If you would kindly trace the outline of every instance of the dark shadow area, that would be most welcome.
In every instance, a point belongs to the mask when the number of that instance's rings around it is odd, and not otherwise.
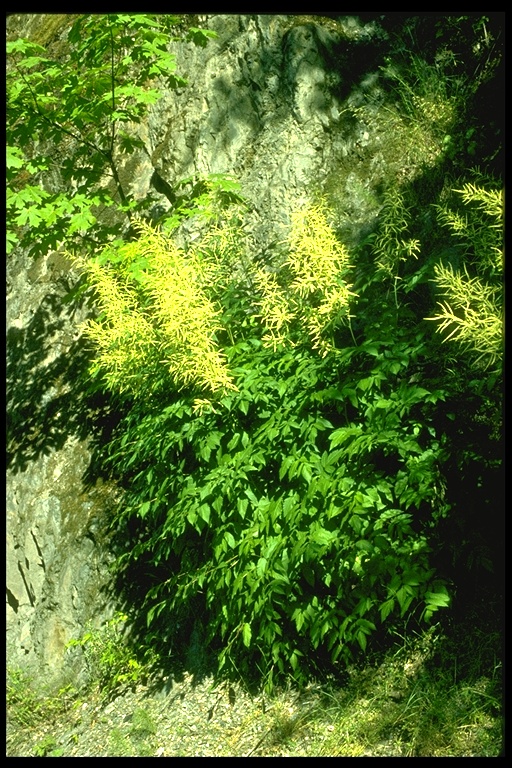
[[[6,358],[7,434],[7,468],[16,473],[26,471],[30,463],[54,450],[60,450],[70,436],[100,444],[108,440],[119,418],[109,394],[94,391],[88,382],[89,353],[83,338],[71,338],[77,335],[71,321],[77,308],[71,303],[66,303],[62,294],[49,292],[44,297],[25,328],[11,327],[7,330]]]

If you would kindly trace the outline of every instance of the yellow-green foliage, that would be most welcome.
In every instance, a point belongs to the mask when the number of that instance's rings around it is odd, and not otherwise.
[[[437,331],[446,333],[444,341],[451,339],[461,344],[464,349],[476,355],[476,362],[488,367],[501,359],[503,346],[503,190],[486,190],[483,186],[467,183],[459,190],[453,190],[460,195],[465,208],[464,215],[446,208],[439,209],[439,221],[451,229],[455,236],[460,238],[465,248],[464,258],[477,274],[471,276],[465,263],[462,271],[457,271],[450,265],[438,264],[435,268],[435,283],[444,300],[438,302],[440,314],[426,319],[441,321]]]
[[[154,328],[138,308],[133,287],[127,282],[123,283],[117,279],[114,269],[109,265],[101,265],[95,260],[88,261],[82,260],[81,264],[96,292],[98,306],[101,312],[100,320],[89,320],[84,327],[85,333],[96,345],[96,359],[94,370],[101,369],[110,388],[122,391],[133,388],[135,383],[139,378],[142,364],[148,366],[150,358],[153,362],[157,352]]]
[[[266,327],[266,332],[263,338],[264,343],[276,350],[279,345],[284,343],[288,336],[288,328],[295,316],[290,304],[289,298],[280,285],[276,274],[260,268],[255,271],[254,281],[259,294],[257,302],[260,311],[260,315]]]
[[[100,256],[90,260],[80,259],[79,263],[96,292],[100,315],[98,319],[88,321],[84,332],[94,342],[96,350],[95,370],[102,370],[109,388],[118,391],[130,391],[135,394],[144,392],[144,386],[164,365],[177,388],[196,386],[201,390],[216,392],[234,387],[223,356],[217,345],[215,335],[219,328],[218,309],[208,295],[207,287],[214,278],[215,264],[200,255],[199,251],[190,250],[185,253],[171,238],[139,220],[134,226],[139,232],[139,239],[118,248],[114,266],[110,259],[111,245]]]
[[[133,224],[139,236],[135,241],[107,246],[95,259],[76,259],[96,293],[99,316],[85,324],[85,333],[95,346],[94,373],[101,372],[111,390],[139,395],[155,389],[164,368],[177,388],[193,387],[208,397],[235,388],[224,355],[218,343],[219,331],[232,332],[221,323],[222,301],[230,284],[246,280],[240,271],[243,261],[243,233],[236,218],[228,217],[223,224],[213,223],[185,250],[177,245],[171,234],[162,233],[139,219]],[[323,205],[310,205],[293,214],[286,264],[277,275],[262,269],[253,270],[257,295],[253,300],[264,327],[263,341],[275,349],[286,340],[291,341],[297,329],[324,357],[332,347],[330,335],[340,321],[349,317],[350,286],[344,279],[350,267],[348,251],[336,238],[327,220],[327,212]],[[201,408],[207,401],[197,400]]]
[[[418,240],[404,237],[404,233],[408,230],[411,216],[408,209],[405,205],[403,197],[397,188],[392,187],[385,194],[381,217],[381,228],[373,248],[378,260],[377,264],[380,269],[390,277],[398,278],[399,266],[401,262],[405,262],[411,257],[417,257],[420,245]]]
[[[260,295],[258,300],[259,314],[266,328],[263,339],[265,343],[275,349],[290,338],[290,327],[295,322],[309,336],[313,349],[318,349],[323,357],[333,348],[328,335],[341,320],[350,318],[349,309],[350,297],[355,296],[345,278],[350,267],[348,250],[337,239],[327,220],[327,210],[323,204],[309,204],[292,214],[292,225],[288,240],[288,257],[280,273],[276,275],[263,269],[256,270],[255,279]]]
[[[464,240],[468,249],[472,249],[475,261],[479,264],[480,268],[495,274],[501,275],[503,268],[503,233],[504,197],[503,190],[488,189],[467,182],[460,190],[453,190],[459,195],[467,210],[465,215],[459,214],[447,208],[439,208],[438,216],[441,223],[447,226]]]

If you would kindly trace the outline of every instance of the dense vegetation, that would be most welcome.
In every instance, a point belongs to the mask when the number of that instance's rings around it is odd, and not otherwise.
[[[146,83],[166,70],[175,86],[185,86],[165,48],[171,26],[184,23],[180,18],[110,15],[104,25],[94,17],[79,17],[70,30],[67,50],[51,60],[43,46],[19,40],[9,44],[8,209],[12,244],[37,250],[63,244],[74,260],[99,313],[84,328],[91,343],[90,391],[112,392],[120,415],[117,427],[101,454],[103,465],[125,490],[112,530],[119,577],[145,652],[177,653],[194,631],[220,670],[271,686],[290,678],[298,682],[340,671],[403,632],[456,618],[475,594],[489,596],[499,605],[503,573],[502,424],[503,218],[499,114],[492,131],[479,105],[500,74],[500,25],[484,15],[411,17],[393,29],[380,70],[419,147],[430,141],[420,175],[386,180],[378,227],[362,241],[348,248],[336,228],[336,196],[329,190],[311,191],[311,203],[294,211],[287,241],[256,265],[243,224],[246,207],[242,189],[229,177],[212,177],[193,187],[185,179],[183,198],[157,227],[145,215],[144,205],[130,200],[119,179],[118,158],[141,144],[129,131],[159,94]],[[50,151],[71,141],[74,154],[61,168],[62,190],[52,191],[46,183]],[[194,27],[179,33],[203,45],[209,34]],[[180,225],[195,222],[200,236],[188,242]],[[101,186],[107,168],[115,184]],[[115,218],[104,218],[105,206],[117,210]],[[99,98],[89,99],[90,89],[102,89]]]

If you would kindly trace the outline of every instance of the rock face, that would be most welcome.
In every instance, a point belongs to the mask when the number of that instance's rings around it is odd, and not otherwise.
[[[370,77],[361,85],[362,73],[371,69],[385,33],[373,23],[364,25],[352,19],[343,24],[311,17],[271,16],[219,16],[204,17],[204,25],[217,32],[218,37],[204,49],[185,43],[174,44],[178,71],[187,77],[189,85],[178,93],[164,90],[163,97],[152,109],[141,136],[149,148],[153,167],[171,184],[179,179],[201,173],[232,173],[241,181],[244,193],[257,209],[251,226],[253,235],[263,249],[283,234],[292,208],[315,191],[323,191],[326,182],[335,173],[340,193],[349,192],[354,180],[345,172],[340,173],[340,164],[352,155],[356,159],[370,139],[364,123],[355,121],[348,107],[361,99],[361,89],[379,99],[378,81]],[[362,219],[368,226],[375,215],[375,199],[368,206],[359,205],[358,220],[348,214],[343,221],[347,236],[359,237]],[[151,167],[141,162],[134,176],[132,191],[142,197],[149,191]],[[369,178],[361,178],[358,185],[368,188]]]
[[[14,253],[9,256],[7,302],[8,469],[7,474],[7,647],[9,664],[28,667],[46,679],[60,675],[65,665],[65,643],[81,633],[88,620],[100,621],[111,609],[105,589],[108,582],[108,549],[100,545],[102,528],[115,497],[114,490],[97,479],[87,480],[91,457],[91,441],[94,430],[92,402],[81,389],[79,384],[84,355],[77,328],[87,311],[61,301],[76,278],[69,263],[60,254],[52,253],[35,261],[23,254]]]
[[[71,435],[59,450],[53,450],[33,461],[25,473],[10,475],[7,508],[7,646],[9,663],[22,664],[47,679],[60,674],[65,661],[65,647],[70,638],[81,634],[87,621],[99,621],[109,614],[108,597],[101,592],[108,582],[108,550],[99,547],[92,530],[95,520],[103,515],[109,502],[108,496],[81,491],[83,477],[90,457],[85,443]]]
[[[372,104],[379,105],[378,76],[371,73],[386,33],[374,22],[273,15],[216,15],[200,18],[198,23],[219,33],[204,49],[185,43],[172,43],[179,73],[188,79],[189,86],[177,91],[165,91],[139,129],[148,151],[129,156],[120,169],[121,182],[140,199],[151,194],[163,210],[171,205],[165,188],[155,182],[154,171],[171,187],[181,178],[203,173],[234,173],[253,206],[249,224],[260,254],[283,236],[292,208],[315,191],[329,188],[333,197],[346,202],[338,206],[338,227],[347,242],[354,242],[371,227],[380,206],[374,188],[380,172],[376,152],[368,160],[369,145],[379,141],[369,126]],[[102,621],[116,604],[109,592],[109,548],[102,532],[116,498],[116,490],[95,477],[91,461],[95,429],[109,427],[104,403],[96,409],[80,383],[84,354],[78,329],[87,309],[62,301],[78,278],[61,254],[50,253],[35,262],[22,253],[12,253],[8,262],[7,372],[9,412],[7,510],[7,618],[9,663],[30,666],[45,679],[69,672],[65,643],[80,634],[88,620]],[[353,115],[364,94],[366,117],[358,121]]]

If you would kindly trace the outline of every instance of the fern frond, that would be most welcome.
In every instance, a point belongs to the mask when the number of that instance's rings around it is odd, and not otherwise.
[[[488,366],[501,359],[503,352],[503,206],[503,190],[492,188],[482,175],[477,175],[477,183],[468,182],[455,191],[460,197],[465,207],[464,213],[456,212],[446,207],[438,207],[438,219],[442,225],[447,226],[465,248],[465,263],[462,271],[455,271],[452,266],[436,265],[434,281],[445,300],[437,303],[441,310],[437,316],[425,319],[439,321],[438,331],[445,334],[444,341],[452,340],[460,344],[464,350],[476,355],[476,363]],[[466,263],[471,263],[476,275],[470,276]]]

